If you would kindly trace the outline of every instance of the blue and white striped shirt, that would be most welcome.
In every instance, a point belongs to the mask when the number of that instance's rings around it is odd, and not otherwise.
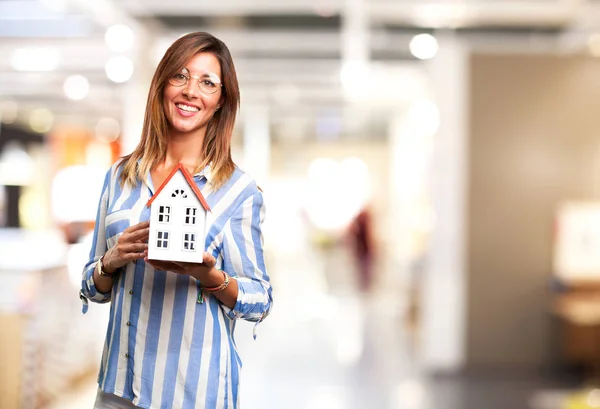
[[[149,219],[151,211],[146,205],[154,192],[150,175],[133,188],[119,185],[120,168],[115,163],[107,173],[101,195],[90,256],[83,272],[81,297],[87,309],[87,300],[102,303],[111,301],[110,316],[98,380],[101,390],[125,398],[141,408],[170,409],[239,408],[239,378],[241,363],[234,340],[235,319],[243,319],[259,323],[268,315],[272,304],[272,291],[263,256],[261,225],[264,219],[264,208],[262,194],[253,180],[237,167],[227,184],[215,191],[210,190],[211,175],[209,166],[193,177],[212,210],[208,215],[205,247],[217,260],[216,267],[237,278],[239,290],[236,306],[230,309],[208,293],[203,303],[198,302],[199,283],[191,277],[154,269],[142,259],[127,264],[115,281],[111,293],[101,293],[95,287],[93,273],[97,262],[107,249],[115,245],[120,235],[127,227]]]

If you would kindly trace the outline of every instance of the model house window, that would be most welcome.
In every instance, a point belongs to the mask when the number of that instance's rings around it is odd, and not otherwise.
[[[197,208],[191,207],[187,207],[186,210],[185,220],[185,224],[192,225],[196,224],[196,216]]]
[[[196,244],[195,242],[196,238],[196,234],[194,233],[184,233],[183,248],[183,250],[191,251],[195,251],[196,249]]]
[[[178,188],[176,189],[174,189],[171,196],[172,197],[176,198],[177,197],[183,198],[187,198],[187,194],[185,190],[186,189]]]
[[[157,234],[157,248],[168,248],[169,236],[169,232],[163,231],[158,231]]]
[[[171,207],[169,206],[159,206],[158,219],[159,222],[168,223],[170,218]]]

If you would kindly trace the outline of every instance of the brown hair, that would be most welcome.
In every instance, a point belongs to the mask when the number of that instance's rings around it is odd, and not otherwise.
[[[145,180],[147,173],[165,157],[167,144],[168,123],[163,106],[163,98],[164,88],[170,76],[179,71],[194,55],[202,52],[210,52],[216,56],[220,64],[222,73],[222,106],[214,115],[208,124],[203,146],[203,161],[198,163],[196,172],[210,164],[212,177],[211,182],[215,190],[222,186],[233,173],[235,166],[231,157],[231,140],[240,98],[238,81],[233,61],[228,48],[223,42],[210,34],[203,32],[194,32],[181,37],[172,44],[166,52],[157,67],[151,83],[147,101],[141,140],[133,152],[125,157],[119,166],[123,166],[120,178],[121,185],[127,183],[133,187],[138,180]]]

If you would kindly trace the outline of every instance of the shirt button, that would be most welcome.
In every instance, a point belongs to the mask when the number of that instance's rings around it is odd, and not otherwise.
[[[125,355],[126,358],[129,358],[129,354],[127,352]]]
[[[131,322],[129,321],[125,324],[128,326],[132,325],[131,324]]]
[[[130,290],[129,293],[131,295],[133,295],[133,290]]]

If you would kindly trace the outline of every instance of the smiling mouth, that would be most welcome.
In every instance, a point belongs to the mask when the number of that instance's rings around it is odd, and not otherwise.
[[[180,103],[174,105],[178,108],[183,111],[188,112],[198,112],[199,110],[199,108],[192,106],[187,105]]]

